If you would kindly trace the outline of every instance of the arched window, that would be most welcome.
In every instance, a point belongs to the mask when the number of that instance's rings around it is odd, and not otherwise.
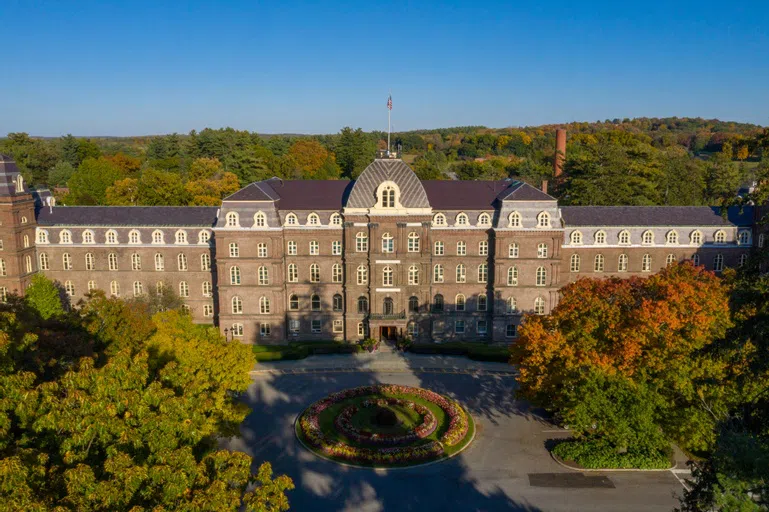
[[[643,255],[642,262],[642,271],[645,272],[650,272],[652,263],[651,255],[647,253]]]
[[[95,289],[96,289],[96,285],[95,281],[91,280],[87,282],[87,289],[89,293]]]
[[[310,267],[310,280],[312,283],[316,283],[320,282],[320,276],[319,267],[318,265],[313,263]]]
[[[477,296],[477,310],[480,311],[486,311],[487,309],[487,296],[482,294]]]
[[[343,279],[342,268],[340,264],[334,264],[332,267],[332,283],[342,283]]]
[[[420,239],[419,235],[415,232],[410,232],[408,236],[408,242],[407,246],[408,252],[413,253],[418,253],[420,250]]]
[[[479,241],[479,247],[478,252],[479,256],[488,256],[488,241]]]
[[[260,228],[263,227],[267,227],[267,218],[265,213],[261,211],[259,211],[255,214],[254,219],[254,227]]]
[[[409,322],[407,326],[407,332],[409,336],[413,339],[417,338],[419,333],[419,328],[417,323],[415,322]]]
[[[692,262],[694,266],[699,266],[700,264],[700,258],[699,254],[694,254],[692,257]]]
[[[89,230],[85,230],[82,234],[82,243],[85,244],[91,244],[95,243],[95,240],[93,231]]]
[[[666,258],[666,266],[670,266],[676,263],[677,259],[675,255],[676,254],[668,254]]]
[[[713,270],[717,272],[719,272],[723,271],[724,265],[724,256],[721,254],[717,254],[714,258],[713,266]]]
[[[364,285],[368,283],[368,268],[364,265],[360,265],[357,269],[356,276],[357,274],[357,285]]]
[[[581,245],[583,242],[583,236],[581,231],[575,230],[570,233],[570,243],[573,245]]]
[[[548,245],[545,243],[539,243],[537,249],[537,257],[541,259],[543,258],[547,258],[548,256]]]
[[[313,240],[309,242],[309,254],[312,255],[319,255],[319,242],[314,240]]]
[[[259,300],[259,313],[262,314],[270,314],[271,312],[271,305],[270,300],[268,297],[262,296]]]
[[[26,255],[25,258],[25,268],[27,273],[31,273],[34,269],[33,270],[32,258],[30,255]]]
[[[642,238],[642,243],[645,245],[652,245],[654,242],[654,233],[650,230],[648,230],[643,233]]]
[[[210,263],[211,263],[209,254],[202,254],[201,257],[201,271],[210,271]]]
[[[357,309],[359,314],[364,314],[368,312],[368,299],[364,296],[360,296],[357,301]]]
[[[226,227],[239,227],[239,217],[238,213],[234,212],[228,212],[226,215]]]
[[[40,253],[39,258],[39,266],[40,270],[49,270],[49,259],[47,254],[45,253]]]
[[[508,267],[507,278],[507,286],[518,286],[518,269],[516,266]]]
[[[438,213],[434,215],[433,220],[433,226],[441,227],[445,227],[447,224],[446,218],[444,214],[442,213]]]
[[[522,218],[520,213],[516,212],[512,212],[509,216],[509,227],[513,228],[517,228],[522,227]]]
[[[258,285],[263,285],[261,286],[269,285],[269,274],[267,266],[259,266],[258,269]]]
[[[320,223],[320,218],[317,213],[313,213],[308,214],[307,221],[307,225],[310,226],[318,226],[322,223]]]
[[[726,241],[726,235],[725,231],[721,230],[719,230],[715,233],[714,238],[714,242],[720,244],[725,243]]]
[[[210,232],[205,230],[203,230],[198,233],[198,244],[205,245],[203,244],[208,244],[210,241]]]
[[[459,283],[465,283],[466,281],[466,268],[464,264],[458,264],[456,267],[456,282]]]
[[[117,271],[118,269],[118,257],[116,253],[110,253],[108,256],[108,267],[110,271]]]
[[[210,281],[204,281],[202,284],[202,296],[205,297],[212,297],[213,293],[212,284]]]
[[[340,214],[338,213],[333,213],[330,217],[330,225],[337,226],[341,226],[342,224],[342,218]]]
[[[382,208],[395,208],[396,202],[396,192],[393,186],[387,185],[382,188],[382,200],[381,202]]]
[[[106,234],[106,243],[109,244],[118,244],[118,237],[117,232],[113,230],[109,230]]]
[[[547,274],[545,267],[538,267],[536,270],[536,286],[546,286]]]
[[[30,246],[30,240],[28,235],[24,233],[23,238],[23,247],[25,248],[29,248]]]
[[[535,300],[534,306],[534,310],[535,314],[540,315],[544,315],[545,313],[545,299],[542,297],[537,297]]]
[[[382,282],[383,286],[392,286],[393,284],[393,271],[392,267],[386,265],[383,269],[383,280]]]
[[[141,239],[140,232],[137,230],[131,230],[128,236],[129,240],[129,244],[139,244],[141,243]]]
[[[627,272],[628,268],[628,255],[626,254],[620,254],[618,258],[618,271],[621,272]]]
[[[178,244],[187,244],[187,232],[183,230],[178,230],[175,234],[175,243]]]
[[[185,254],[181,253],[177,256],[178,271],[187,271],[188,267],[187,262],[187,257]]]
[[[49,243],[49,239],[48,232],[45,230],[38,229],[37,233],[36,234],[37,243],[40,244],[45,244]]]
[[[456,252],[458,256],[465,256],[467,253],[466,242],[462,241],[458,241],[460,242],[457,242],[457,247]]]
[[[456,311],[465,311],[466,301],[465,297],[463,294],[460,294],[456,295],[455,300]]]
[[[285,225],[288,226],[295,226],[299,225],[297,216],[293,213],[290,213],[286,215],[285,220]]]
[[[111,296],[119,297],[120,296],[120,292],[119,283],[116,281],[111,281],[110,284],[110,292]]]
[[[469,221],[468,216],[464,213],[462,212],[457,215],[455,221],[455,225],[460,226],[465,226],[469,225]]]
[[[605,260],[603,254],[597,254],[595,255],[594,264],[594,272],[604,272],[604,264]]]
[[[438,294],[434,296],[433,305],[433,311],[438,312],[442,312],[444,309],[444,299],[442,295]]]
[[[419,311],[419,301],[418,297],[412,295],[409,299],[408,304],[409,312],[416,313],[420,312]]]
[[[738,264],[740,266],[742,266],[746,264],[748,259],[748,254],[747,254],[744,253],[739,255]]]
[[[94,261],[94,257],[93,253],[86,253],[85,258],[85,266],[86,270],[94,270],[95,268]]]
[[[343,299],[341,295],[336,293],[333,297],[332,301],[332,305],[333,311],[338,312],[344,311],[343,310]]]
[[[619,233],[618,237],[618,241],[620,245],[630,245],[631,241],[630,231],[624,230]]]
[[[489,227],[491,224],[491,218],[489,214],[484,212],[479,215],[478,220],[478,226],[483,227]]]
[[[478,283],[487,283],[488,279],[488,265],[485,263],[483,263],[478,266]]]
[[[666,237],[666,244],[671,245],[676,245],[679,243],[679,239],[678,232],[674,230],[671,230],[667,232]]]
[[[758,237],[758,244],[757,244],[759,248],[763,248],[765,244],[765,235],[764,233],[760,233]]]
[[[570,259],[570,272],[579,272],[580,270],[580,256],[577,254],[572,254],[572,255]]]
[[[141,281],[134,281],[133,286],[133,292],[135,297],[139,297],[139,296],[143,295],[143,286]]]
[[[595,244],[600,245],[605,245],[606,243],[606,232],[602,230],[600,230],[596,232],[594,236]]]
[[[695,230],[690,233],[690,242],[692,245],[696,245],[698,246],[702,244],[702,240],[703,240],[702,234],[699,230]]]
[[[230,268],[230,284],[233,285],[240,285],[241,283],[241,272],[239,267],[237,266],[233,266],[231,267]]]
[[[519,245],[516,243],[511,243],[510,245],[509,243],[508,253],[508,257],[511,258],[518,258],[519,256]]]
[[[239,244],[234,242],[229,244],[229,257],[235,258],[239,257]]]
[[[540,212],[537,216],[537,228],[551,228],[551,222],[549,213],[545,212]]]
[[[416,265],[410,265],[408,272],[408,285],[419,285],[419,267]]]
[[[394,242],[393,237],[389,232],[382,235],[382,253],[390,253],[394,252]]]
[[[299,309],[299,300],[297,295],[292,293],[289,297],[289,310],[294,311],[300,310]]]
[[[437,264],[434,266],[433,273],[433,282],[436,283],[443,283],[444,281],[444,268],[442,264]]]
[[[138,253],[134,253],[131,257],[132,267],[132,271],[141,271],[141,257]]]
[[[517,312],[518,311],[517,304],[515,297],[509,297],[506,304],[506,311],[508,314],[512,314]]]
[[[20,221],[21,224],[26,224],[27,222],[28,221],[26,216],[21,216]],[[18,179],[22,178],[21,177],[20,174],[17,178]]]
[[[152,234],[152,243],[155,244],[163,244],[164,242],[164,237],[163,232],[159,230],[155,230]]]
[[[155,266],[155,270],[158,271],[163,271],[164,269],[164,258],[162,254],[160,253],[156,253],[154,257]]]
[[[231,313],[234,314],[242,314],[243,312],[243,308],[242,299],[238,296],[234,296],[231,300]]]
[[[356,235],[356,252],[368,252],[368,237],[366,233],[362,232],[358,232]]]
[[[738,244],[743,245],[749,245],[751,240],[751,232],[747,230],[743,230],[738,232]]]
[[[156,294],[157,296],[161,296],[164,294],[165,290],[165,284],[163,281],[159,281],[157,282],[156,283]]]
[[[62,230],[59,235],[59,243],[64,244],[71,244],[72,242],[72,236],[70,231],[68,230]]]
[[[382,311],[383,315],[393,315],[394,311],[394,308],[393,299],[389,297],[387,297],[383,300],[382,307],[383,305]]]
[[[287,272],[287,276],[288,282],[294,283],[298,282],[298,268],[296,264],[292,263],[288,265]]]

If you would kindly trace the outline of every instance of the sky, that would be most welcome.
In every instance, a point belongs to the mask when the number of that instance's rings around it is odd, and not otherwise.
[[[312,2],[241,0],[198,1],[126,0],[0,0],[2,47],[0,89],[0,134],[19,131],[41,136],[146,135],[225,127],[268,133],[334,133],[344,126],[387,131],[387,96],[393,97],[392,124],[394,131],[473,125],[496,127],[521,126],[634,117],[690,116],[769,125],[769,1],[545,1],[393,2],[356,1]]]

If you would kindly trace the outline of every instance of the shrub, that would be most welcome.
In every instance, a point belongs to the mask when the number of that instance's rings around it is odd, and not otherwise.
[[[623,453],[618,452],[617,448],[600,439],[586,439],[584,440],[567,440],[556,445],[552,450],[554,454],[566,461],[573,461],[585,468],[592,469],[668,469],[671,465],[670,454],[660,450],[635,450],[631,449]]]

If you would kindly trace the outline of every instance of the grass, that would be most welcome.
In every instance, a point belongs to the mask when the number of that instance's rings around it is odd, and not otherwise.
[[[395,414],[398,419],[398,423],[393,426],[376,426],[374,422],[378,409],[377,407],[371,407],[361,408],[350,420],[351,424],[360,431],[365,432],[374,432],[392,435],[403,435],[421,423],[421,415],[412,409],[404,406],[388,404],[385,408],[389,409]]]
[[[364,400],[372,398],[372,395],[358,397],[354,397],[332,406],[320,413],[319,422],[321,429],[327,434],[333,434],[333,437],[352,446],[369,448],[372,446],[357,443],[337,432],[334,423],[335,417],[346,407],[353,404],[358,404]],[[439,426],[430,436],[412,444],[416,446],[433,441],[438,441],[449,426],[449,421],[445,412],[437,405],[410,394],[387,394],[382,396],[399,398],[423,405],[428,408],[434,414]],[[465,449],[474,438],[475,430],[475,424],[471,415],[463,408],[468,419],[468,433],[462,441],[453,446],[444,446],[444,455],[434,460],[443,460]],[[310,450],[309,445],[297,421],[295,425],[296,434]],[[352,463],[348,461],[342,461],[346,464],[368,467],[379,467],[372,464],[358,463]],[[386,467],[405,467],[413,465],[409,463],[405,463]],[[423,460],[416,464],[424,464]]]
[[[349,353],[357,352],[358,348],[356,345],[346,343],[329,341],[331,342],[292,342],[286,345],[252,345],[252,349],[257,361],[292,360],[302,359],[310,355],[322,353],[330,354]]]
[[[481,361],[503,362],[507,363],[511,357],[507,347],[487,345],[487,344],[467,342],[448,342],[439,344],[432,343],[418,344],[412,345],[409,350],[414,353],[427,354],[464,355],[471,359]]]

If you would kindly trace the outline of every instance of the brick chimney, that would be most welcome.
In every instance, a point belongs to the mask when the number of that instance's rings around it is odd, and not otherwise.
[[[557,178],[563,174],[563,165],[566,153],[566,130],[560,128],[556,130],[556,151],[554,159],[554,176]]]
[[[548,180],[543,180],[541,185],[541,189],[546,195],[548,192]]]

